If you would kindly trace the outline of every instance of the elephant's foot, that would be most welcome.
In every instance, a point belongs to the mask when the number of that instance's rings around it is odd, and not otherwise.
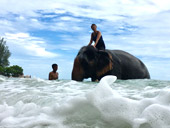
[[[99,82],[99,80],[95,78],[91,78],[92,82]]]

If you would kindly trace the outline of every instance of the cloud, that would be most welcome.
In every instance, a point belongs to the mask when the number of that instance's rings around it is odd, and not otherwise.
[[[64,16],[60,18],[60,20],[67,21],[77,22],[81,22],[83,20],[75,18],[67,16]]]
[[[12,53],[15,53],[18,48],[18,50],[19,54],[23,55],[24,54],[32,56],[41,57],[52,58],[50,57],[55,57],[59,56],[55,53],[50,52],[45,49],[45,46],[46,44],[44,40],[40,38],[31,36],[30,37],[29,33],[14,33],[16,34],[10,33],[5,33],[5,38],[9,41],[7,42],[9,46],[9,47],[12,51]]]
[[[37,1],[32,0],[22,1],[18,2],[17,0],[11,0],[5,1],[7,0],[1,0],[0,3],[1,10],[0,13],[1,15],[5,15],[11,13],[19,15],[23,15],[27,17],[37,17],[42,16],[39,12],[39,11],[48,13],[52,12],[58,14],[62,14],[68,12],[74,16],[88,17],[91,18],[109,20],[114,21],[112,20],[117,20],[121,19],[125,16],[140,16],[154,14],[163,11],[169,10],[170,6],[169,8],[170,3],[169,1],[165,1],[163,2],[159,0],[145,0],[141,1],[127,0],[118,0],[120,1],[114,0],[107,0],[105,1],[101,0],[97,1],[93,1],[93,3],[89,0],[88,1],[78,0],[71,1],[67,0],[50,0],[46,1],[36,0]]]

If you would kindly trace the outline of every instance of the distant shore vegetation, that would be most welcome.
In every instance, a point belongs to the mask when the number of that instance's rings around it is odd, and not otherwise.
[[[12,77],[10,76],[15,77],[19,77],[23,75],[23,68],[17,65],[9,66],[10,62],[9,61],[9,57],[11,56],[11,52],[9,50],[7,45],[6,44],[6,40],[5,42],[4,38],[0,38],[0,75],[5,75],[3,76]]]
[[[0,75],[3,75],[8,77],[12,76],[13,77],[19,77],[23,75],[23,71],[22,67],[21,67],[17,65],[12,65],[14,66],[6,67],[1,67],[0,65]]]

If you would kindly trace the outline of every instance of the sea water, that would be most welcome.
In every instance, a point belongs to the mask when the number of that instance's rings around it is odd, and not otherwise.
[[[36,78],[7,78],[0,75],[0,128],[170,128],[170,81],[150,80],[145,79],[143,80],[116,80],[115,76],[105,76],[99,83],[91,82],[78,82],[70,80],[64,80],[52,81]]]

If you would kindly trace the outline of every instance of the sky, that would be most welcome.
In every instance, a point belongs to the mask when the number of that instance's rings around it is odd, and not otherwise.
[[[11,65],[20,65],[24,70],[24,74],[39,78],[47,79],[49,72],[52,70],[51,66],[54,62],[58,64],[59,79],[71,79],[71,73],[73,66],[74,59],[76,56],[80,48],[88,44],[90,40],[91,31],[91,24],[95,23],[102,34],[107,49],[119,49],[130,53],[143,61],[147,67],[150,73],[152,79],[165,80],[170,80],[170,4],[170,0],[99,0],[95,1],[87,0],[25,0],[21,1],[15,0],[0,0],[0,37],[5,39],[7,41],[7,45],[12,54],[9,60]]]

